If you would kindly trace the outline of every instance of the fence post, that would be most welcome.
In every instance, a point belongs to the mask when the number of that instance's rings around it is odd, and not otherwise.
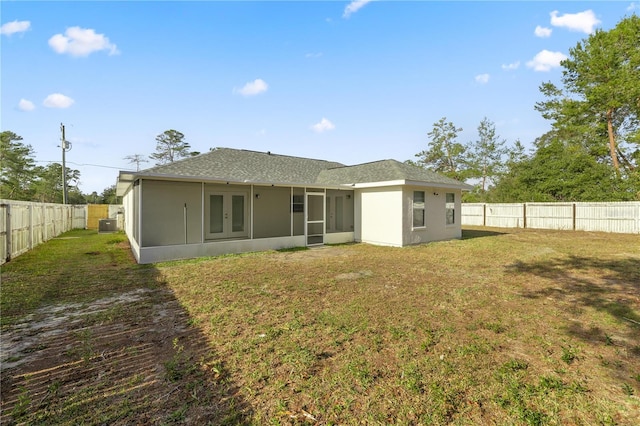
[[[29,219],[29,233],[28,244],[28,248],[30,251],[33,247],[33,210],[34,206],[31,204],[28,205]]]
[[[527,203],[523,203],[523,228],[526,229],[527,227]]]
[[[483,226],[486,226],[486,206],[487,206],[485,202],[483,205]]]
[[[6,257],[5,261],[8,262],[11,260],[12,252],[12,239],[11,216],[11,204],[6,204]]]
[[[576,229],[576,212],[577,210],[576,203],[572,203],[572,230],[575,231]]]

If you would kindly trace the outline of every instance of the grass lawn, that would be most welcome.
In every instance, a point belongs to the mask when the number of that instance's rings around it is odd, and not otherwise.
[[[121,234],[100,235],[86,231],[73,231],[2,266],[2,423],[49,424],[105,423],[114,424],[486,424],[640,424],[640,238],[636,235],[506,229],[466,228],[463,239],[396,249],[357,244],[296,251],[270,252],[136,266]],[[7,337],[15,350],[7,352]]]

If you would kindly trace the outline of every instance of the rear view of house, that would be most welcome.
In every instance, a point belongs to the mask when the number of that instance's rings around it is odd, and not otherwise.
[[[328,161],[225,148],[218,148],[204,154],[137,172],[120,172],[117,187],[117,195],[122,196],[125,209],[125,229],[138,262],[143,263],[273,249],[352,242],[363,242],[382,245],[401,246],[461,237],[460,214],[461,191],[471,189],[468,185],[418,167],[392,160],[386,160],[350,166]]]

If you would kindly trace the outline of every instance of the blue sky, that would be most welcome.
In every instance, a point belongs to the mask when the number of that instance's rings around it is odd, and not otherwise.
[[[61,161],[60,124],[64,122],[72,149],[66,154],[68,166],[81,171],[80,189],[86,193],[99,192],[116,182],[118,171],[136,168],[123,157],[135,154],[150,155],[155,149],[155,136],[171,128],[182,132],[194,151],[206,152],[213,147],[241,148],[355,164],[389,158],[405,161],[427,147],[427,134],[442,116],[462,128],[459,142],[476,140],[478,125],[485,116],[496,124],[497,133],[511,145],[518,138],[528,147],[551,126],[533,108],[542,98],[538,88],[543,81],[559,82],[562,56],[595,29],[612,29],[624,16],[640,12],[640,2],[561,2],[359,1],[159,2],[1,2],[1,129],[15,132],[34,148],[39,165]],[[154,166],[151,160],[141,167]]]

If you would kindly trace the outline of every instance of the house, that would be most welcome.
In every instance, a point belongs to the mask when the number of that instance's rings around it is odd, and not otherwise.
[[[427,242],[461,237],[461,193],[471,186],[418,167],[392,160],[385,160],[350,166],[334,162],[228,148],[217,148],[207,153],[137,172],[120,171],[117,185],[117,195],[122,196],[125,210],[125,229],[137,262],[144,263],[233,253],[352,242],[361,242],[399,247]]]

